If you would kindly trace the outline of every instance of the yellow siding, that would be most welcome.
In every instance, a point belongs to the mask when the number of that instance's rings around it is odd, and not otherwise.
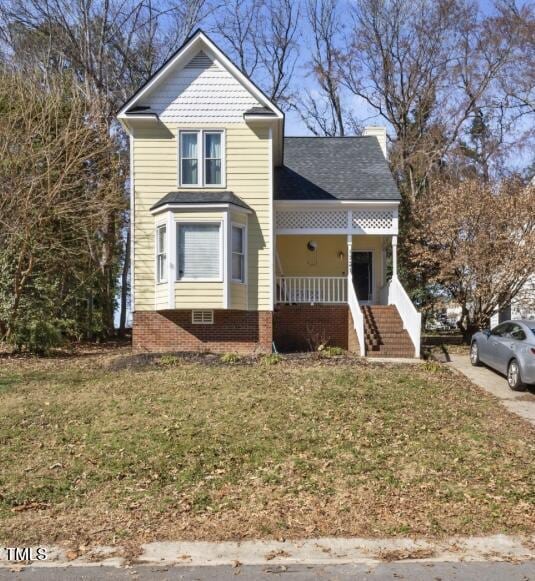
[[[343,235],[281,235],[277,236],[276,248],[283,274],[287,276],[347,276],[347,237]],[[373,251],[373,271],[375,298],[379,298],[379,290],[384,285],[383,264],[383,258],[382,254],[384,237],[376,235],[362,235],[352,237],[352,250],[362,250]],[[317,249],[315,253],[311,252],[307,249],[307,242],[313,239],[317,244]],[[277,267],[277,275],[282,274]],[[339,253],[343,253],[343,258],[339,257]],[[389,242],[391,237],[386,237]]]
[[[177,183],[177,148],[176,137],[179,128],[209,128],[226,130],[226,190],[232,191],[249,205],[255,212],[248,218],[248,286],[234,292],[232,287],[241,285],[231,285],[231,298],[235,297],[237,305],[247,308],[243,293],[248,292],[248,309],[271,309],[271,275],[270,252],[271,239],[270,220],[270,145],[268,128],[250,128],[244,122],[226,125],[200,124],[181,124],[180,127],[160,124],[158,128],[138,129],[134,132],[133,155],[135,196],[134,273],[135,310],[153,310],[155,306],[154,239],[155,218],[150,213],[150,207],[171,191],[190,190],[199,188],[178,188]],[[176,283],[176,308],[221,308],[223,303],[223,283]],[[177,213],[175,218],[180,219],[181,214]],[[160,302],[160,294],[158,290],[158,305]]]

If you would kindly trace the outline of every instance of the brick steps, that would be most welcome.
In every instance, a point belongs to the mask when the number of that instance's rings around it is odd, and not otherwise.
[[[365,343],[366,353],[367,357],[414,357],[414,346],[406,330],[404,330],[402,321],[395,306],[391,305],[387,306],[363,306]]]

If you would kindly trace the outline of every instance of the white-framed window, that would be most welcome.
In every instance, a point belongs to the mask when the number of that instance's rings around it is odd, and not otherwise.
[[[223,187],[225,182],[224,135],[224,130],[184,130],[179,132],[179,186],[212,187]]]
[[[199,132],[188,132],[184,131],[180,133],[180,173],[182,185],[200,185],[199,158],[200,154],[199,139]]]
[[[178,264],[177,279],[182,280],[222,281],[222,233],[221,223],[195,222],[177,223],[177,260]]]
[[[166,225],[161,225],[156,228],[156,279],[158,283],[166,282],[167,278],[167,230]]]
[[[245,283],[246,279],[246,229],[244,225],[232,224],[231,241],[232,281],[235,282]]]

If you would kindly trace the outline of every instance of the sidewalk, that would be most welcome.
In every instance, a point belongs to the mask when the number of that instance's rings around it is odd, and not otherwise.
[[[515,392],[510,389],[505,378],[498,373],[484,366],[478,367],[472,366],[468,355],[463,355],[451,354],[449,365],[463,374],[474,383],[489,393],[497,397],[508,410],[520,416],[528,421],[535,426],[535,390],[527,390],[523,392]]]

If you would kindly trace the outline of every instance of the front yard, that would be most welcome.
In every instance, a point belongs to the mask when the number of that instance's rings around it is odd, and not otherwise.
[[[223,363],[216,357],[201,361],[167,357],[155,360],[110,354],[57,359],[0,359],[0,540],[13,545],[68,542],[80,544],[137,542],[170,539],[294,538],[324,536],[364,536],[480,534],[499,532],[532,533],[535,529],[535,501],[534,430],[489,397],[438,364],[384,366],[343,358]]]

